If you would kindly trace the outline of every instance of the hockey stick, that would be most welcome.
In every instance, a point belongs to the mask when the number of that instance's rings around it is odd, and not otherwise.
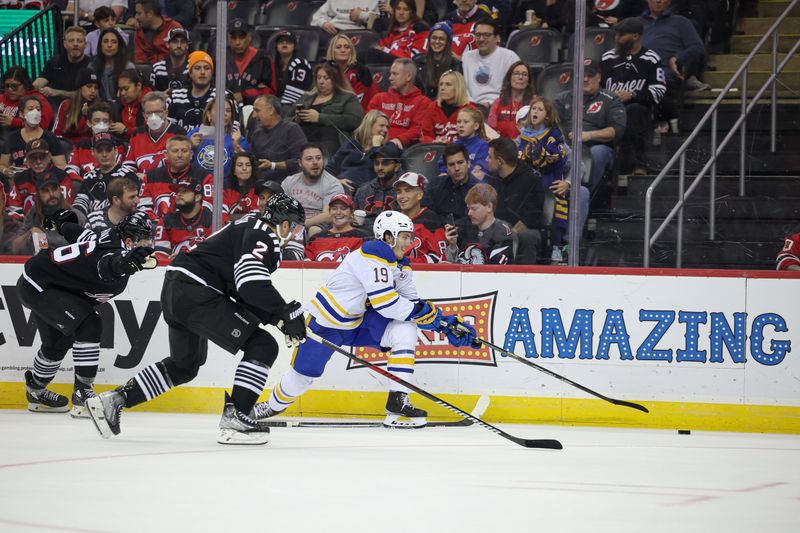
[[[329,427],[340,428],[360,428],[385,427],[383,422],[349,421],[337,422],[329,421],[312,422],[302,421],[298,422],[287,420],[268,420],[259,420],[259,424],[273,427],[325,428]],[[429,422],[423,427],[467,427],[473,425],[473,421],[467,417],[457,421]],[[484,395],[480,397],[475,407],[470,414],[476,418],[480,418],[484,413],[490,402],[489,397]]]
[[[628,407],[647,413],[650,411],[644,406],[640,404],[632,402],[611,398],[586,387],[550,370],[512,352],[498,346],[482,338],[476,337],[477,341],[501,353],[526,365],[536,369],[550,376],[567,383],[589,394],[616,405]],[[453,326],[442,320],[439,324],[449,329],[455,334],[468,332],[466,330],[457,326]]]
[[[393,381],[400,384],[445,408],[470,420],[474,423],[507,439],[519,445],[530,448],[563,449],[562,445],[558,440],[548,439],[524,439],[511,435],[500,429],[428,392],[423,389],[396,376],[380,367],[362,359],[337,345],[323,338],[309,329],[306,337],[331,349]]]

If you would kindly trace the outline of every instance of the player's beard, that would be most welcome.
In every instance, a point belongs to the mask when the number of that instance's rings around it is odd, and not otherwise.
[[[187,215],[188,214],[194,209],[196,204],[191,203],[179,204],[176,203],[176,209],[182,213],[183,215]]]

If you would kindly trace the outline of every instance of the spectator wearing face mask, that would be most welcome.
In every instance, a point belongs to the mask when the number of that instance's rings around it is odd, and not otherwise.
[[[93,136],[100,133],[110,133],[112,109],[108,102],[100,101],[90,106],[87,116],[87,125],[91,131],[91,136],[74,144],[69,162],[67,166],[67,170],[75,181],[79,182],[91,171],[98,167],[93,150]],[[112,134],[117,159],[121,161],[126,152],[126,148],[120,138]]]
[[[3,151],[0,155],[0,171],[8,178],[13,178],[16,173],[27,168],[26,159],[26,147],[31,141],[39,139],[44,140],[52,157],[53,165],[61,169],[66,168],[66,160],[62,146],[55,135],[42,127],[42,103],[38,96],[27,96],[21,100],[18,112],[20,116],[24,121],[24,126],[20,129],[12,132],[8,140],[3,147]]]
[[[150,170],[162,166],[168,140],[175,135],[185,135],[185,131],[179,126],[171,122],[168,117],[167,98],[165,94],[160,92],[152,92],[145,96],[142,102],[142,111],[145,118],[145,125],[138,127],[131,138],[129,147],[125,157],[126,161],[136,168],[140,177]]]

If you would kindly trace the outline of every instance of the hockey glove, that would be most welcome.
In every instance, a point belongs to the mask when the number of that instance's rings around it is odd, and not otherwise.
[[[111,264],[112,273],[117,276],[132,275],[144,269],[146,264],[150,262],[150,255],[154,253],[154,249],[150,247],[137,247],[131,250],[123,252],[112,259]]]
[[[280,319],[277,326],[285,336],[285,343],[288,348],[293,348],[306,341],[306,332],[305,319],[301,304],[295,300],[286,304],[280,313]]]
[[[469,324],[460,319],[457,315],[450,315],[443,318],[443,327],[449,342],[452,346],[458,347],[469,346],[474,349],[478,349],[482,347],[482,343],[477,338],[477,334],[473,327]]]
[[[414,309],[409,317],[409,319],[414,321],[420,329],[432,331],[441,331],[439,323],[442,321],[443,317],[441,310],[432,303],[424,300],[419,300],[415,305]]]
[[[78,224],[78,217],[76,213],[69,209],[58,209],[57,211],[48,217],[46,217],[43,224],[43,228],[48,231],[56,230],[60,235],[63,223],[71,223]]]

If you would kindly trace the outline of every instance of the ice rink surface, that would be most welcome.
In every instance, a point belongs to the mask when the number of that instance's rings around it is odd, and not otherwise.
[[[670,532],[760,532],[800,532],[800,436],[698,432],[680,436],[676,431],[501,425],[508,433],[525,438],[557,438],[565,445],[563,451],[528,450],[478,427],[404,430],[373,428],[273,428],[270,445],[227,447],[216,443],[218,416],[124,412],[120,437],[102,441],[89,420],[72,420],[65,414],[35,414],[22,411],[0,411],[0,532],[377,532],[498,532]]]

